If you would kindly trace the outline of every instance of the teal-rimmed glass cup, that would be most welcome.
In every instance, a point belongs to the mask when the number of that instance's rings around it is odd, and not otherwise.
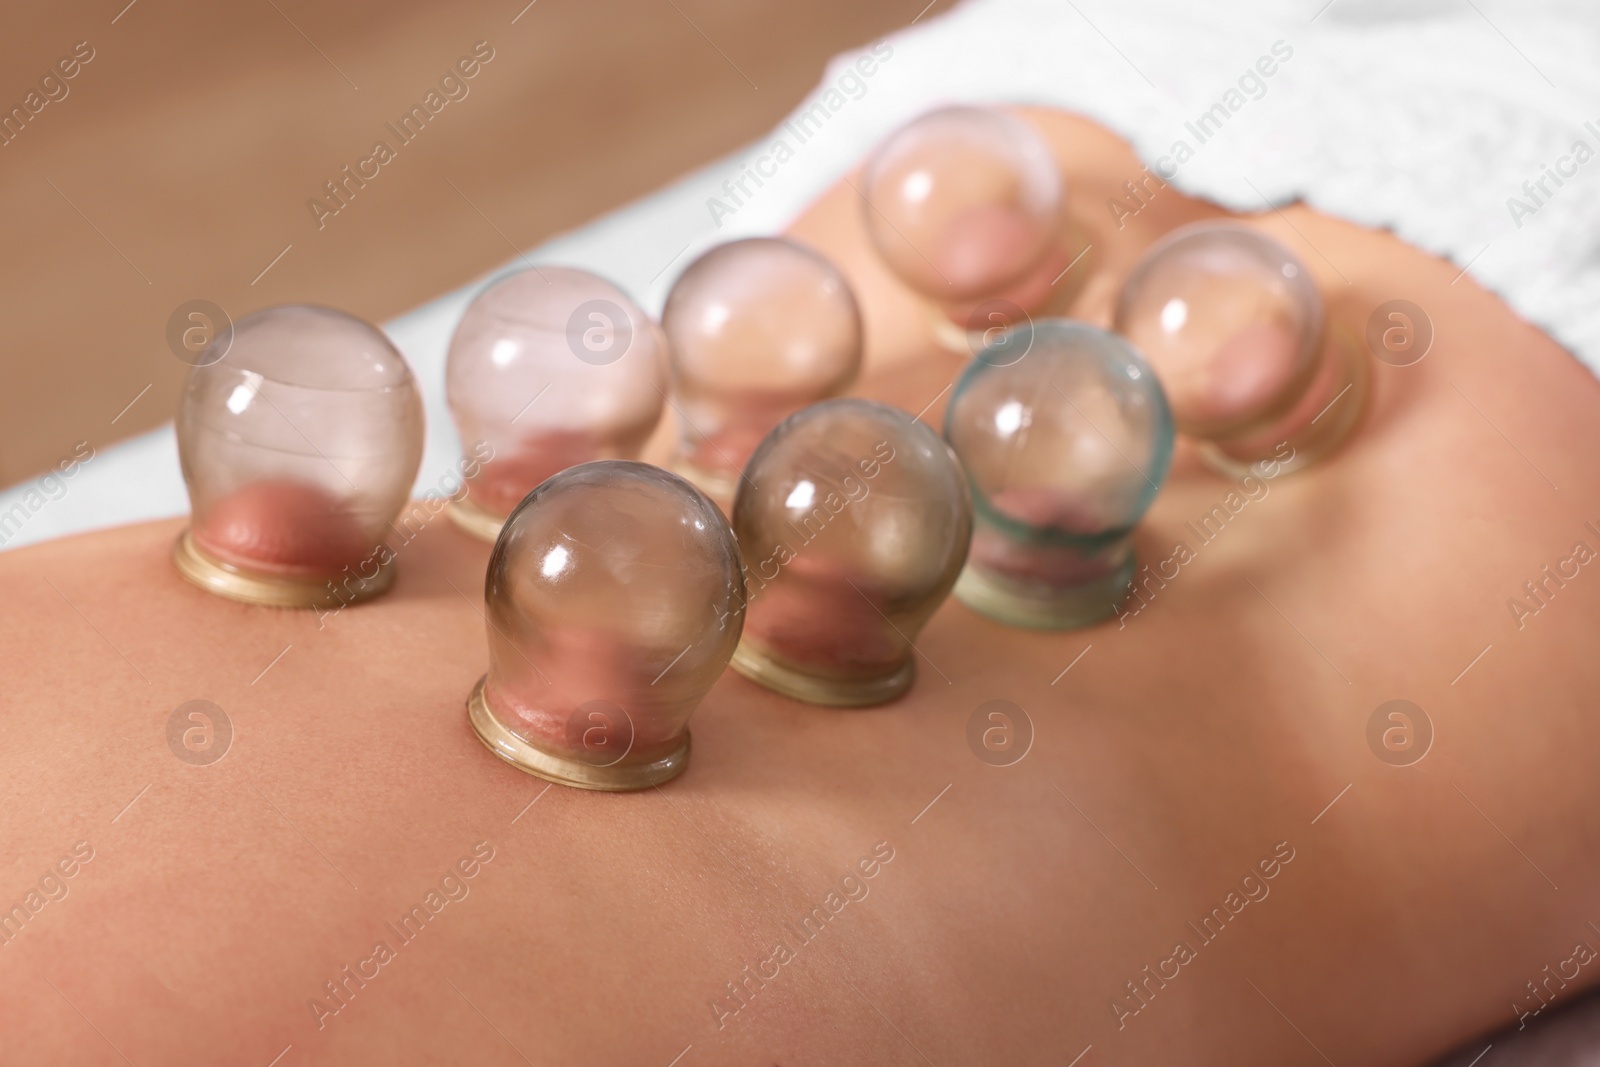
[[[959,378],[946,413],[944,434],[968,474],[975,515],[972,548],[953,594],[970,608],[1006,624],[1037,629],[1065,629],[1089,625],[1112,614],[1129,593],[1134,567],[1131,531],[1149,507],[1169,471],[1175,426],[1163,389],[1141,354],[1123,338],[1087,324],[1064,320],[1041,320],[1016,326],[988,344]]]

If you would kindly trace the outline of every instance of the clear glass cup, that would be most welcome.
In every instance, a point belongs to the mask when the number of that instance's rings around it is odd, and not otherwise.
[[[972,513],[965,482],[954,456],[935,432],[904,411],[870,400],[844,397],[810,406],[780,423],[753,454],[733,507],[733,523],[743,557],[748,599],[744,636],[733,659],[734,668],[754,681],[797,699],[836,707],[884,703],[905,693],[915,678],[916,635],[948,595],[965,559],[972,529]]]
[[[836,267],[817,252],[786,238],[755,238],[716,245],[688,267],[672,286],[661,322],[668,342],[680,432],[672,467],[723,503],[731,501],[739,473],[758,444],[777,423],[793,411],[843,392],[859,374],[863,340],[862,321],[852,288]]]
[[[471,456],[466,497],[452,504],[450,515],[471,534],[493,542],[507,516],[526,495],[554,473],[593,459],[636,459],[659,421],[668,386],[664,346],[657,326],[625,293],[604,279],[581,269],[547,266],[513,273],[488,286],[468,307],[454,333],[447,358],[447,396],[463,445]]]
[[[930,111],[892,133],[870,156],[863,173],[863,216],[866,230],[881,259],[900,280],[925,299],[935,336],[950,349],[969,354],[981,347],[984,331],[1013,325],[1071,297],[1071,292],[1054,286],[1084,241],[1066,225],[1064,181],[1047,142],[1024,120],[996,107],[956,106]]]
[[[307,305],[286,305],[253,313],[216,337],[189,372],[177,418],[178,451],[191,502],[192,521],[174,549],[174,560],[183,575],[209,591],[246,602],[278,606],[325,607],[354,602],[386,591],[393,578],[393,555],[385,536],[407,500],[421,460],[424,437],[424,411],[411,369],[381,330],[342,311]]]
[[[1173,442],[1172,418],[1160,384],[1139,353],[1122,338],[1086,324],[1062,320],[1043,320],[1021,327],[978,355],[958,380],[946,413],[945,435],[968,474],[976,517],[972,548],[954,595],[977,612],[1011,625],[1045,630],[1084,626],[1111,615],[1128,595],[1134,566],[1130,535],[1168,474]]]
[[[520,769],[565,785],[611,791],[643,788],[673,778],[688,765],[690,715],[722,674],[739,640],[744,617],[745,594],[736,540],[718,507],[687,481],[660,468],[633,461],[602,460],[577,465],[549,478],[523,500],[507,520],[489,561],[486,591],[490,667],[468,701],[470,722],[488,748]]]
[[[1135,344],[1150,362],[1167,392],[1178,430],[1201,443],[1201,456],[1215,469],[1235,478],[1249,472],[1253,464],[1270,461],[1276,474],[1299,469],[1331,452],[1357,424],[1366,398],[1367,364],[1360,346],[1327,329],[1323,300],[1307,268],[1288,248],[1260,231],[1232,221],[1211,221],[1180,227],[1153,245],[1138,262],[1120,291],[1113,327]]]

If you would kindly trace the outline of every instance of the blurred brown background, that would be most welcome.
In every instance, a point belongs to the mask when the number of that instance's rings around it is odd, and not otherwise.
[[[827,58],[915,19],[923,2],[866,5],[839,0],[643,0],[581,4],[568,0],[453,0],[449,5],[369,0],[242,0],[224,5],[189,0],[94,1],[9,8],[0,45],[0,119],[21,106],[0,137],[0,486],[37,474],[86,440],[97,447],[156,426],[171,416],[186,367],[166,345],[167,320],[178,304],[203,297],[239,315],[286,301],[319,301],[379,322],[473,278],[522,249],[639,195],[762,134],[815,85]],[[495,55],[408,145],[387,131],[481,40]],[[306,203],[382,138],[398,152],[321,230]],[[85,40],[94,56],[69,79],[40,83]]]

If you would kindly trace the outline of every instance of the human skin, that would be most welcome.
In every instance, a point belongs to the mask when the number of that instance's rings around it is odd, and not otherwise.
[[[1538,1005],[1527,988],[1597,934],[1600,657],[1600,566],[1586,565],[1519,627],[1506,603],[1583,541],[1600,550],[1600,387],[1587,369],[1447,262],[1299,206],[1251,220],[1295,248],[1329,299],[1331,317],[1360,337],[1372,308],[1398,297],[1426,308],[1437,336],[1427,357],[1409,368],[1375,364],[1368,415],[1346,446],[1317,467],[1269,482],[1204,546],[1186,529],[1231,490],[1180,446],[1169,482],[1134,537],[1142,562],[1159,563],[1183,539],[1195,554],[1137,615],[1066,634],[1011,630],[948,601],[919,636],[919,678],[908,697],[880,709],[841,711],[796,704],[727,671],[695,716],[689,771],[664,787],[621,796],[550,787],[494,759],[471,734],[462,704],[488,663],[480,599],[488,552],[440,515],[398,550],[393,591],[330,617],[236,605],[185,584],[167,558],[179,521],[123,528],[0,554],[0,906],[9,907],[80,840],[95,854],[0,952],[0,1061],[269,1064],[401,1062],[554,1063],[1070,1064],[1247,1064],[1413,1065]],[[938,421],[960,359],[933,348],[922,309],[869,255],[856,193],[843,184],[813,205],[794,232],[833,255],[857,287],[868,331],[868,364],[858,390]],[[1076,312],[1106,322],[1117,282],[1160,233],[1219,211],[1165,188],[1119,230],[1104,205],[1140,167],[1121,141],[1084,120],[1030,111],[1060,153],[1072,209],[1094,245]],[[1383,763],[1367,746],[1368,717],[1395,697],[1422,706],[1437,731],[1427,756],[1407,768]],[[965,740],[974,709],[999,698],[1025,708],[1036,733],[1026,757],[1006,768],[980,762]],[[208,767],[175,759],[166,737],[172,710],[193,698],[215,701],[233,721],[232,749]],[[483,840],[495,854],[409,945],[386,929]],[[1283,841],[1294,856],[1210,945],[1189,930]],[[881,841],[894,855],[811,943],[790,929]],[[308,1002],[383,939],[396,955],[320,1029]],[[1197,954],[1121,1030],[1111,1004],[1183,939]],[[734,1014],[727,992],[782,939],[795,955]],[[1568,996],[1600,974],[1591,961],[1565,989]]]

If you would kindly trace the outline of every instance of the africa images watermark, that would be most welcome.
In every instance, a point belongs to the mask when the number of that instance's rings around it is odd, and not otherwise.
[[[67,482],[85,465],[96,457],[95,450],[84,440],[75,445],[73,453],[59,462],[52,471],[43,475],[23,493],[21,499],[0,513],[0,548],[5,545],[20,532],[29,520],[52,502],[63,498],[69,490]]]
[[[82,68],[95,58],[96,52],[88,40],[74,44],[72,53],[59,59],[38,80],[36,89],[30,89],[23,97],[21,102],[0,113],[0,147],[8,146],[52,103],[60,104],[70,93],[69,82],[79,74]]]
[[[169,748],[177,758],[192,766],[203,767],[216,763],[228,753],[234,737],[234,729],[230,718],[223,709],[211,701],[196,699],[181,704],[170,714],[166,729]]]
[[[393,562],[399,549],[411,543],[426,527],[452,503],[464,499],[469,493],[470,483],[495,456],[493,446],[480,440],[469,448],[469,456],[457,461],[455,468],[441,477],[436,487],[411,504],[408,510],[389,525],[398,537],[394,544],[384,540],[361,562],[343,567],[341,578],[328,580],[326,584],[335,606],[316,608],[319,629],[324,628],[328,619],[338,615],[345,607],[359,599],[364,584],[375,579],[383,567]]]
[[[737,1016],[767,984],[780,978],[782,968],[797,959],[799,950],[820,936],[849,903],[863,901],[871,891],[866,881],[877,876],[895,857],[895,849],[886,841],[879,841],[873,847],[871,853],[859,859],[853,868],[838,880],[838,888],[829,890],[821,904],[815,905],[795,922],[782,923],[785,935],[775,942],[767,955],[752,965],[745,965],[739,980],[725,982],[727,994],[707,1002],[719,1029],[725,1028],[729,1019]]]
[[[1411,701],[1403,699],[1391,699],[1378,706],[1367,719],[1365,733],[1369,750],[1381,761],[1393,767],[1402,768],[1414,765],[1426,756],[1431,749],[1434,737],[1434,729],[1431,718],[1423,708]]]
[[[1124,182],[1129,200],[1109,197],[1106,206],[1119,230],[1124,228],[1127,219],[1138,215],[1196,153],[1198,149],[1219,133],[1230,119],[1250,102],[1262,99],[1268,91],[1268,82],[1294,55],[1294,48],[1282,39],[1272,43],[1267,54],[1261,55],[1237,80],[1237,88],[1229,87],[1219,99],[1193,121],[1185,122],[1185,128],[1194,139],[1194,144],[1181,137],[1174,142],[1169,152],[1143,168],[1141,179]]]
[[[307,199],[307,206],[319,230],[325,229],[327,218],[335,216],[350,205],[358,191],[381,173],[381,168],[397,158],[399,149],[410,143],[451,103],[464,101],[470,93],[470,83],[495,56],[495,51],[485,40],[474,43],[470,54],[462,57],[440,77],[437,88],[430,88],[419,103],[415,103],[395,122],[385,122],[385,128],[396,140],[392,147],[387,139],[376,140],[369,155],[343,167],[338,176],[324,183],[325,200],[315,197]]]
[[[0,947],[8,946],[39,914],[49,903],[64,900],[70,891],[69,883],[96,855],[93,847],[88,841],[79,841],[72,847],[71,851],[45,870],[44,874],[16,901],[0,914]]]
[[[1006,699],[994,699],[979,705],[969,716],[966,731],[966,738],[969,749],[981,762],[996,767],[1010,767],[1021,761],[1031,749],[1035,734],[1031,716],[1019,705]]]
[[[1512,195],[1507,198],[1506,205],[1511,219],[1518,230],[1524,225],[1524,220],[1537,214],[1567,182],[1577,176],[1580,168],[1596,157],[1597,150],[1587,139],[1577,139],[1572,145],[1568,153],[1558,157],[1553,165],[1543,165],[1539,176],[1524,182],[1521,190],[1523,197]],[[1585,122],[1583,129],[1600,145],[1600,126],[1593,120]]]
[[[866,95],[869,87],[867,82],[893,55],[893,47],[885,40],[870,45],[869,54],[861,56],[825,90],[817,101],[783,124],[782,130],[789,136],[780,136],[750,163],[743,164],[739,176],[724,181],[722,187],[727,200],[715,196],[707,199],[706,206],[714,224],[720,229],[724,217],[734,215],[753,195],[748,183],[753,181],[757,190],[778,173],[778,168],[796,156],[796,146],[803,145],[821,131],[831,117],[840,112],[850,101],[858,101]],[[791,136],[796,145],[788,143]]]
[[[1519,1023],[1518,1030],[1525,1029],[1528,1021],[1534,1018],[1559,997],[1568,984],[1578,979],[1581,969],[1598,958],[1596,951],[1586,939],[1575,942],[1571,955],[1557,962],[1554,966],[1547,964],[1542,968],[1538,982],[1529,979],[1525,984],[1530,996],[1531,1008],[1518,1001],[1513,1001],[1511,1007]],[[1590,929],[1598,929],[1590,922]]]
[[[375,942],[369,955],[341,969],[334,979],[325,982],[323,988],[326,996],[308,998],[307,1005],[313,1016],[318,1030],[325,1029],[327,1018],[337,1015],[350,1005],[366,984],[379,978],[383,968],[397,958],[398,950],[417,938],[429,924],[451,903],[463,901],[471,891],[470,883],[496,855],[496,849],[486,840],[474,845],[470,854],[459,859],[439,880],[436,888],[430,887],[421,900],[395,920],[384,924],[389,936]]]
[[[1213,942],[1250,904],[1263,902],[1271,892],[1270,883],[1296,856],[1296,851],[1288,841],[1279,841],[1269,856],[1262,859],[1241,878],[1237,888],[1229,890],[1222,901],[1201,918],[1198,927],[1193,921],[1186,924],[1196,938],[1192,945],[1186,936],[1176,943],[1168,956],[1158,961],[1155,966],[1145,965],[1139,976],[1126,982],[1127,995],[1119,995],[1109,1002],[1111,1013],[1117,1021],[1119,1031],[1125,1029],[1128,1019],[1139,1014],[1152,1003],[1159,991],[1178,978],[1183,968],[1198,958],[1198,950]]]
[[[746,596],[741,606],[748,605],[768,584],[776,579],[783,567],[797,558],[800,550],[820,536],[831,522],[848,507],[866,499],[871,494],[871,481],[881,473],[883,466],[893,461],[898,454],[888,440],[875,443],[872,456],[842,461],[845,470],[860,470],[861,479],[847,473],[840,479],[837,487],[817,484],[822,479],[804,478],[796,484],[785,501],[786,510],[806,512],[797,525],[791,518],[789,525],[796,535],[795,542],[777,541],[768,555],[752,566],[741,560],[746,586]],[[724,622],[734,609],[730,608],[721,618]]]
[[[1579,577],[1583,566],[1597,558],[1597,551],[1584,540],[1577,540],[1568,554],[1552,563],[1544,565],[1537,577],[1524,582],[1522,594],[1507,598],[1507,607],[1519,631],[1525,628],[1528,619],[1541,613],[1567,584]],[[1593,521],[1585,523],[1585,530],[1600,539],[1600,528]]]
[[[1270,492],[1270,481],[1282,473],[1282,467],[1293,460],[1296,450],[1286,442],[1280,442],[1271,457],[1257,462],[1222,499],[1196,519],[1185,523],[1184,527],[1196,539],[1193,548],[1186,539],[1176,542],[1170,554],[1157,562],[1144,564],[1129,582],[1128,590],[1133,596],[1113,608],[1119,620],[1119,630],[1126,628],[1128,620],[1140,614],[1169,582],[1179,577],[1182,568],[1198,558],[1199,550],[1217,539],[1231,521],[1237,518],[1250,503],[1263,501]]]

